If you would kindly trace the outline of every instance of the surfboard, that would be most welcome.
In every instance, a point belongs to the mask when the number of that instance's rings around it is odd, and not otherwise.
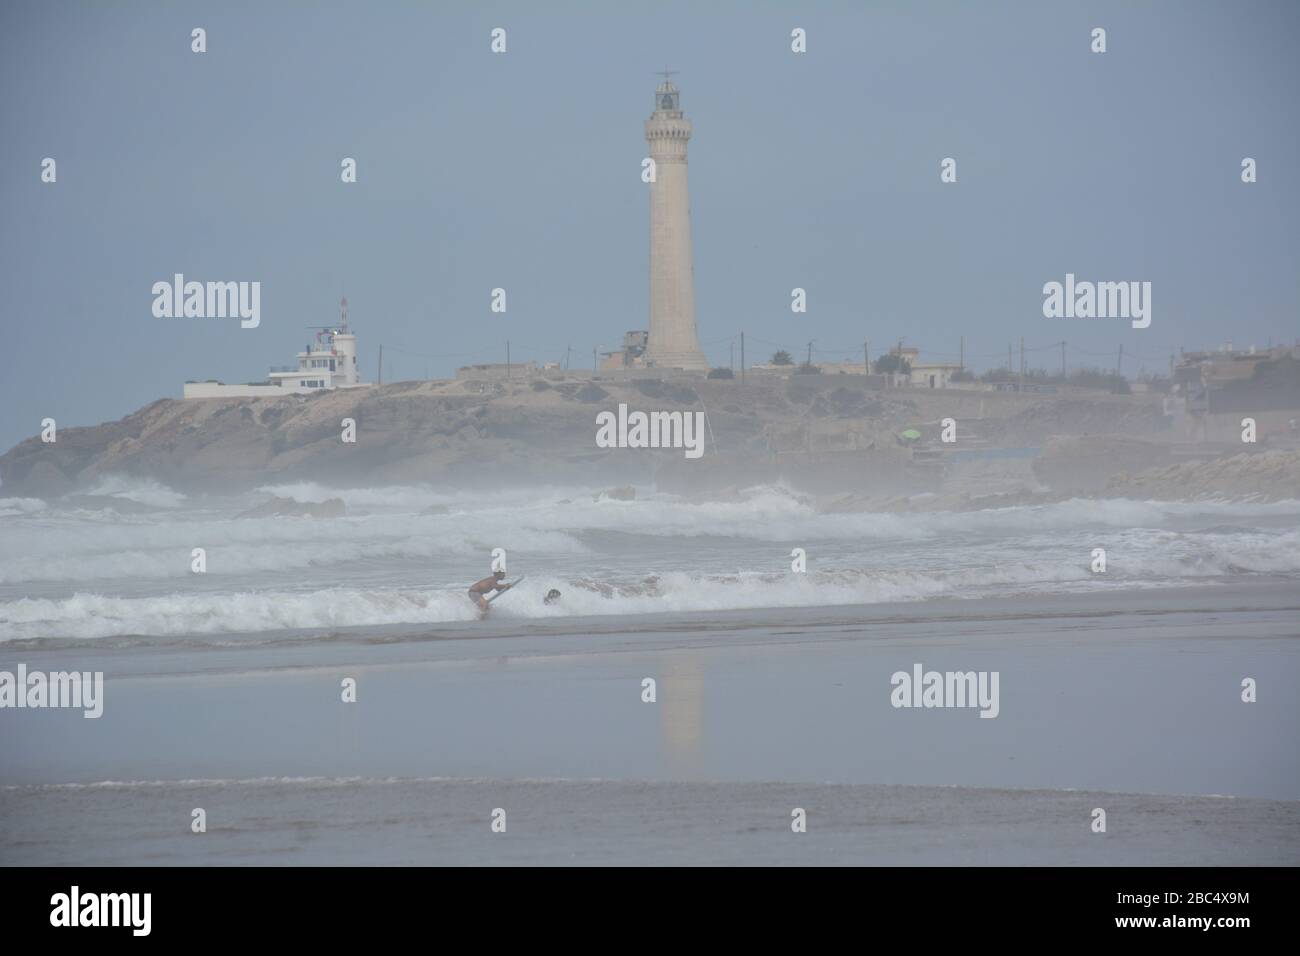
[[[507,591],[497,591],[489,597],[485,598],[486,603],[490,605],[494,601]],[[509,584],[509,588],[512,588],[519,583],[526,579],[526,576],[522,576]]]

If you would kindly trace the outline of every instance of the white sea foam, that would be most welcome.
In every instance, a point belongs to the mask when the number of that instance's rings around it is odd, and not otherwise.
[[[12,516],[28,515],[46,510],[47,506],[43,500],[36,498],[27,498],[14,497],[10,498],[0,498],[0,518]]]
[[[356,510],[372,510],[402,513],[417,513],[432,506],[443,506],[452,511],[477,511],[485,508],[531,506],[540,501],[554,500],[576,495],[589,498],[595,494],[595,489],[552,488],[538,487],[497,491],[488,496],[476,491],[446,491],[425,485],[403,485],[350,488],[338,488],[313,482],[299,482],[260,486],[255,491],[259,494],[293,499],[302,502],[322,502],[329,499],[341,499],[350,512]]]
[[[105,475],[93,486],[85,490],[84,494],[121,498],[157,508],[179,508],[186,500],[186,496],[151,479],[122,475]]]
[[[421,592],[417,591],[334,589],[310,592],[265,591],[224,594],[173,594],[164,596],[132,598],[83,593],[60,599],[21,599],[0,604],[0,640],[53,637],[82,639],[133,635],[156,636],[192,636],[308,628],[329,629],[367,625],[427,623],[473,620],[478,612],[463,591]]]
[[[277,518],[211,521],[200,520],[113,524],[98,522],[36,526],[12,529],[0,555],[0,584],[127,579],[177,579],[191,576],[191,549],[201,547],[206,550],[208,573],[229,575],[302,568],[336,567],[343,575],[348,564],[385,559],[423,567],[434,557],[487,555],[496,543],[507,539],[513,548],[562,554],[584,552],[584,546],[568,533],[510,526],[507,516],[457,524],[444,516],[378,516],[362,519]]]
[[[1078,563],[1011,562],[992,566],[920,570],[843,570],[805,573],[740,573],[729,575],[671,572],[643,578],[601,579],[532,575],[504,600],[494,606],[494,619],[510,619],[866,604],[915,601],[940,597],[974,598],[1000,594],[1093,589],[1111,586],[1154,587],[1219,575],[1252,560],[1249,554],[1204,561],[1167,561],[1158,570],[1138,569],[1140,575],[1126,575],[1121,561],[1104,576],[1091,574],[1082,558]],[[30,599],[0,602],[0,641],[27,638],[96,638],[133,635],[186,637],[230,633],[459,622],[475,620],[478,612],[460,587],[439,590],[346,588],[305,591],[271,590],[222,594],[175,594],[132,598],[83,593],[66,598]],[[1256,570],[1274,571],[1281,558],[1276,553],[1255,557]],[[564,596],[558,604],[546,606],[541,599],[550,588],[559,588]]]
[[[1086,550],[1120,541],[1112,560],[1140,558],[1156,564],[1189,546],[1219,549],[1227,567],[1285,572],[1297,569],[1274,533],[1252,536],[1247,528],[1233,542],[1217,540],[1180,545],[1170,531],[1196,518],[1206,522],[1300,519],[1300,502],[1263,505],[1074,500],[1051,504],[963,512],[818,514],[810,503],[778,488],[758,488],[731,502],[688,502],[662,495],[623,501],[577,493],[566,499],[538,495],[529,499],[467,498],[449,506],[447,514],[411,513],[429,499],[427,490],[398,488],[359,493],[373,505],[404,509],[330,519],[295,517],[233,519],[187,508],[140,516],[46,514],[37,499],[10,499],[26,518],[6,521],[0,541],[0,583],[175,580],[190,575],[191,549],[202,546],[208,553],[210,574],[226,574],[334,567],[333,580],[364,562],[386,562],[393,568],[427,567],[442,558],[462,566],[495,547],[546,559],[589,552],[582,536],[599,533],[644,537],[683,547],[704,536],[765,543],[768,558],[750,568],[769,566],[782,546],[832,545],[840,551],[854,550],[889,568],[935,563],[935,548],[949,564],[989,563],[1038,548]],[[311,501],[332,497],[336,490],[317,486],[277,486],[266,491],[296,493]],[[226,507],[234,515],[251,502]]]

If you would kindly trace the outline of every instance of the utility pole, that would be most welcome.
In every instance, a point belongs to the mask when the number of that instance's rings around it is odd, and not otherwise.
[[[868,376],[870,375],[869,353],[869,340],[864,340],[864,374]]]
[[[571,346],[566,346],[566,352],[564,366],[565,372],[570,368],[570,363]]]
[[[741,379],[743,385],[745,376],[745,335],[744,331],[741,331],[740,344],[741,342]]]
[[[1116,376],[1118,377],[1122,377],[1122,366],[1123,346],[1120,344],[1117,357]]]
[[[813,346],[813,342],[811,340],[808,344],[808,351],[807,366],[811,368],[811,355]]]
[[[379,346],[377,384],[382,385],[382,357],[383,347],[381,343]]]

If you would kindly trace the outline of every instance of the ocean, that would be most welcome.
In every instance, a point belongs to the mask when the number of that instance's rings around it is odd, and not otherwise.
[[[690,501],[640,490],[634,500],[615,500],[592,488],[449,494],[425,487],[338,489],[311,484],[269,486],[242,496],[186,496],[150,481],[109,479],[90,491],[94,508],[19,498],[0,499],[0,642],[45,640],[218,643],[332,636],[344,629],[474,621],[477,614],[464,591],[489,571],[493,549],[505,549],[509,577],[528,576],[518,591],[494,603],[493,619],[507,621],[676,612],[838,606],[1070,592],[1092,594],[1144,588],[1205,587],[1251,579],[1300,580],[1300,503],[1185,503],[1079,499],[1043,505],[939,513],[819,513],[812,502],[781,487],[753,487],[724,500]],[[237,518],[269,495],[311,502],[342,498],[348,513],[342,518]],[[206,552],[206,574],[192,572],[194,548]],[[1091,571],[1096,548],[1106,549],[1106,573]],[[562,602],[547,607],[541,599],[552,587],[563,592]],[[792,572],[795,548],[806,555],[806,573]]]

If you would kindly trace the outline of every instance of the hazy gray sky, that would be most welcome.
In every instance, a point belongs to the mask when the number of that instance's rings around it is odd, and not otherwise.
[[[745,329],[750,362],[768,357],[773,343],[858,359],[864,337],[874,352],[902,336],[935,360],[956,353],[963,334],[970,364],[985,369],[1023,336],[1030,349],[1068,340],[1071,364],[1109,365],[1122,342],[1128,371],[1164,367],[1176,347],[1276,342],[1300,335],[1296,95],[1300,4],[1278,3],[586,3],[80,3],[8,1],[0,9],[0,263],[4,284],[1,449],[37,432],[46,415],[67,427],[116,418],[160,397],[179,397],[184,379],[260,380],[270,364],[287,364],[347,292],[365,380],[373,380],[379,343],[397,378],[444,377],[470,361],[503,361],[507,337],[515,359],[557,360],[572,345],[575,365],[647,323],[648,189],[639,179],[656,70],[673,68],[691,121],[690,179],[699,334],[713,363],[728,364],[730,340]],[[229,319],[154,319],[150,286],[178,271],[192,279],[261,281],[262,325],[252,331]],[[1082,279],[1152,281],[1153,322],[1143,331],[1117,319],[1044,319],[1042,285],[1070,272]],[[340,183],[341,158],[358,159],[359,183]],[[507,288],[509,312],[489,312],[490,289]],[[942,158],[958,160],[958,183],[939,183]],[[809,312],[790,312],[792,287],[807,288]],[[1106,28],[1108,53],[1090,53],[1090,30]],[[491,54],[489,32],[507,29],[508,53]],[[1241,184],[1240,161],[1257,159],[1259,182]],[[207,29],[208,53],[191,53],[190,30]],[[57,159],[58,183],[40,182],[42,158]],[[808,53],[790,52],[792,28],[807,30]],[[1031,365],[1058,366],[1056,349],[1033,352]]]

